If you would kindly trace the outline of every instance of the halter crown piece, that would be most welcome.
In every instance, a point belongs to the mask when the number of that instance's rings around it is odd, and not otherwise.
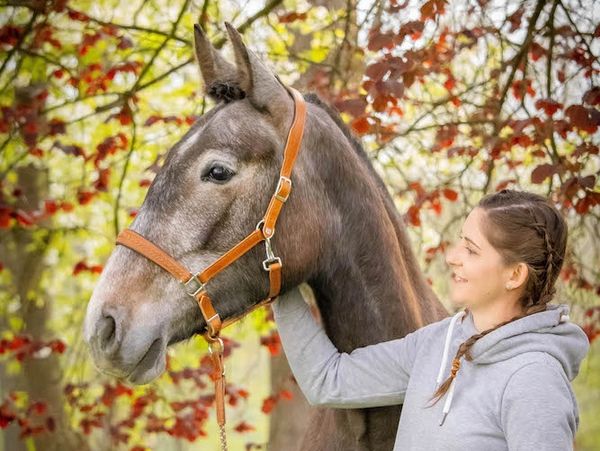
[[[221,432],[222,449],[226,449],[225,433],[224,429],[225,421],[224,401],[225,387],[223,356],[223,342],[219,336],[221,329],[235,322],[249,312],[223,322],[214,307],[205,287],[211,279],[238,259],[259,243],[265,241],[266,258],[262,263],[264,270],[269,273],[270,288],[268,297],[256,305],[253,309],[270,302],[279,294],[281,286],[281,258],[274,255],[270,241],[274,234],[277,220],[283,206],[292,191],[291,172],[302,141],[306,115],[306,104],[301,94],[293,88],[285,87],[294,100],[294,118],[287,137],[282,167],[276,189],[272,196],[263,218],[250,234],[201,272],[193,274],[163,250],[133,230],[125,229],[118,236],[116,242],[137,252],[161,267],[180,281],[189,295],[196,299],[201,312],[207,324],[207,329],[203,336],[207,340],[215,372],[211,376],[215,383],[217,419]]]

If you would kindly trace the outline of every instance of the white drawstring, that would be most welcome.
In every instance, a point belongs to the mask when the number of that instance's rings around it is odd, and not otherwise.
[[[454,390],[456,379],[453,379],[450,385],[446,400],[444,404],[442,412],[443,414],[441,419],[439,425],[442,426],[448,413],[449,412],[453,397],[454,393]]]
[[[456,321],[464,315],[466,311],[461,311],[454,315],[450,322],[446,336],[444,347],[443,355],[441,363],[436,381],[436,391],[442,382],[444,372],[448,359],[448,355],[451,339],[452,334]]]
[[[446,336],[443,354],[441,363],[436,381],[436,391],[442,382],[444,371],[447,363],[452,334],[454,328],[457,320],[463,317],[467,313],[463,310],[454,315],[450,322]],[[441,427],[450,409],[454,392],[455,383],[455,379],[453,379],[450,385],[443,408],[443,415],[439,424]]]

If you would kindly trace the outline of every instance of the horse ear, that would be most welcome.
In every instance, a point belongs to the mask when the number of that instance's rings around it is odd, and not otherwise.
[[[194,24],[194,39],[196,56],[205,85],[206,92],[217,100],[222,100],[223,96],[217,94],[223,91],[222,86],[230,87],[238,85],[239,81],[239,76],[237,68],[225,60],[220,54],[212,45],[206,36],[199,24]]]
[[[225,22],[228,33],[233,46],[236,63],[239,74],[240,85],[253,105],[259,109],[266,109],[275,117],[279,117],[283,118],[287,117],[286,113],[291,112],[292,108],[292,99],[276,75],[269,69],[264,64],[254,53],[246,47],[239,32],[230,23]]]

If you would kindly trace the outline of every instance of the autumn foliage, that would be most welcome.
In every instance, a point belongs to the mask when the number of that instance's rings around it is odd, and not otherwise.
[[[580,323],[592,343],[600,334],[600,250],[598,236],[600,213],[600,94],[598,50],[600,26],[590,19],[592,2],[560,1],[507,1],[500,10],[488,0],[453,2],[444,0],[360,2],[331,2],[333,6],[296,7],[296,2],[269,1],[250,14],[215,2],[143,2],[138,6],[60,0],[7,2],[0,25],[0,287],[0,361],[0,382],[9,381],[9,366],[23,377],[24,364],[42,359],[58,361],[65,374],[60,386],[61,406],[51,406],[41,399],[31,399],[20,384],[0,394],[0,429],[16,431],[21,440],[48,437],[64,426],[54,418],[60,410],[85,442],[102,435],[120,449],[145,450],[148,437],[169,436],[187,441],[208,440],[207,423],[213,419],[214,398],[206,349],[195,346],[184,368],[169,360],[166,374],[155,386],[134,389],[112,379],[99,379],[82,356],[80,329],[84,306],[117,234],[133,216],[170,146],[212,105],[202,92],[192,50],[192,24],[199,20],[219,48],[226,33],[215,17],[234,18],[250,47],[257,47],[287,83],[312,91],[337,108],[374,163],[404,215],[425,271],[434,271],[467,209],[483,194],[506,188],[525,188],[549,196],[568,218],[571,229],[570,251],[561,276],[562,294],[578,301]],[[19,260],[11,257],[16,249],[44,248],[44,277],[36,273],[36,284],[19,288]],[[58,314],[50,322],[58,322],[42,334],[27,333],[26,305],[49,303]],[[227,408],[243,410],[252,395],[253,385],[227,385]],[[260,321],[260,343],[268,355],[279,355],[282,348],[272,322]],[[259,404],[262,415],[269,415],[278,403],[294,401],[289,387],[275,387]],[[250,437],[245,449],[262,449],[252,434],[263,428],[239,414],[231,433]],[[23,179],[24,168],[34,168],[41,176],[34,182]],[[227,341],[227,359],[235,359],[236,341]],[[40,198],[33,203],[30,183]],[[24,234],[31,240],[20,248]],[[83,368],[74,377],[73,365]]]

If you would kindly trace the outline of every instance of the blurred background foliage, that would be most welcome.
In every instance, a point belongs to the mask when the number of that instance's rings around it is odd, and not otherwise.
[[[600,206],[599,108],[600,7],[591,0],[512,1],[278,0],[263,1],[159,0],[2,0],[0,16],[0,450],[214,449],[218,444],[204,342],[197,337],[170,350],[167,374],[148,386],[131,388],[95,371],[82,338],[82,322],[87,301],[118,232],[132,220],[168,150],[200,115],[212,107],[203,90],[192,49],[192,24],[200,22],[216,47],[232,60],[223,23],[229,20],[244,34],[246,43],[290,85],[317,93],[338,110],[362,143],[405,217],[415,251],[439,298],[446,304],[447,274],[442,253],[456,235],[462,219],[482,195],[508,186],[531,190],[551,197],[567,216],[571,229],[568,258],[560,280],[559,301],[572,304],[572,319],[584,328],[593,345],[574,384],[581,413],[576,449],[592,450],[600,448],[600,360],[596,338],[600,331]],[[228,427],[231,449],[294,449],[306,405],[287,369],[268,310],[263,309],[227,331]]]

